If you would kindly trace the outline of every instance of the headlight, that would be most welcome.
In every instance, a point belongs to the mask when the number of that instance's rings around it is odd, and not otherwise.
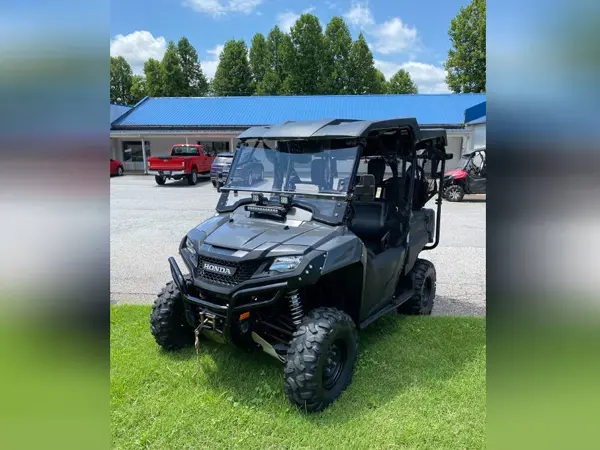
[[[292,271],[296,269],[302,260],[302,256],[285,256],[276,258],[268,270],[283,273]]]
[[[192,255],[197,256],[197,253],[193,245],[193,242],[188,238],[186,238],[186,240],[185,244],[186,248]]]

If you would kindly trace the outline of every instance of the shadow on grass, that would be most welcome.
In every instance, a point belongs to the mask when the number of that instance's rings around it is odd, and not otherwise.
[[[476,357],[480,357],[485,341],[485,325],[481,319],[440,317],[408,318],[390,314],[359,333],[359,354],[352,384],[342,396],[325,413],[304,415],[305,420],[318,423],[344,422],[359,417],[367,411],[381,407],[396,398],[412,386],[432,386],[451,379]],[[249,354],[231,346],[226,346],[203,340],[200,349],[201,361],[209,360],[211,364],[201,363],[202,384],[218,394],[229,390],[236,401],[249,406],[258,406],[264,412],[278,416],[288,405],[283,389],[283,366],[269,356],[261,352]],[[195,360],[194,348],[174,353],[163,353],[167,357],[175,361]],[[271,396],[265,401],[257,401],[257,396]]]

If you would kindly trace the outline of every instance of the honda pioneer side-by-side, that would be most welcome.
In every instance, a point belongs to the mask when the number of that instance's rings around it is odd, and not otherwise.
[[[432,263],[418,257],[422,251],[436,248],[440,238],[441,186],[447,158],[445,130],[421,130],[414,118],[377,121],[331,120],[285,123],[273,126],[249,128],[237,138],[242,142],[234,157],[213,216],[187,233],[178,249],[187,270],[185,276],[173,257],[168,259],[173,280],[158,295],[150,316],[151,331],[157,343],[169,351],[195,344],[202,345],[200,337],[230,343],[248,351],[262,350],[284,364],[284,389],[291,402],[307,412],[321,411],[334,401],[350,383],[357,355],[357,332],[388,312],[427,315],[432,311],[436,288],[436,272]],[[262,176],[249,185],[244,166],[249,161],[260,161]],[[437,211],[424,207],[437,194]]]
[[[443,195],[448,201],[459,202],[463,200],[465,194],[485,194],[487,181],[486,158],[486,150],[484,146],[462,156],[457,169],[451,170],[445,173],[443,187]]]

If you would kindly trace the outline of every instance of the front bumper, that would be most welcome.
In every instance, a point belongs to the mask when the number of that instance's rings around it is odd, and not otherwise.
[[[170,257],[169,262],[172,278],[180,291],[186,307],[186,314],[188,322],[195,328],[199,325],[194,313],[192,313],[189,307],[189,303],[199,306],[201,310],[201,314],[209,314],[214,318],[216,317],[222,321],[224,325],[223,330],[218,330],[226,340],[230,338],[231,326],[237,316],[243,313],[259,308],[267,307],[276,303],[279,299],[283,297],[288,287],[288,281],[282,281],[256,287],[242,288],[237,290],[230,295],[226,304],[215,303],[206,297],[195,296],[191,295],[188,288],[184,277],[174,258]],[[244,302],[244,298],[252,298],[252,294],[260,294],[264,299],[247,302],[249,301]]]
[[[213,180],[217,180],[225,182],[228,176],[228,172],[220,171],[211,171],[210,176],[212,181]]]
[[[185,175],[187,174],[185,170],[150,170],[149,169],[148,174],[152,175],[167,176],[178,176]]]

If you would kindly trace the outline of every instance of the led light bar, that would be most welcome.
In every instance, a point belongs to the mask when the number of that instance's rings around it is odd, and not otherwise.
[[[251,205],[247,205],[245,209],[250,212],[266,214],[272,214],[282,216],[286,216],[286,209],[281,206],[265,206]]]

